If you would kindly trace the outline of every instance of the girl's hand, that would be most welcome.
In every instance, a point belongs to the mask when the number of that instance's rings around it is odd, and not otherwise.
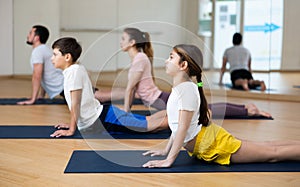
[[[31,105],[35,103],[35,100],[33,99],[28,99],[28,100],[17,102],[17,105]]]
[[[149,161],[143,165],[143,167],[148,168],[153,168],[157,167],[158,168],[167,167],[171,167],[172,164],[173,163],[167,160],[152,160],[154,161]]]
[[[150,150],[142,154],[145,156],[150,155],[151,157],[154,156],[163,156],[167,155],[167,152],[164,150]]]
[[[54,126],[56,129],[61,130],[68,130],[69,128],[69,124],[58,124]]]

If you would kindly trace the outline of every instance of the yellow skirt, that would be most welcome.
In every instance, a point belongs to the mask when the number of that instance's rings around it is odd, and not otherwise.
[[[193,153],[188,152],[190,156],[195,156],[199,159],[202,159],[209,162],[214,162],[218,163],[222,165],[228,165],[230,164],[230,160],[231,154],[235,153],[240,147],[241,145],[241,141],[237,139],[230,134],[223,128],[213,123],[212,123],[206,127],[202,126],[201,130],[198,134],[195,145]]]

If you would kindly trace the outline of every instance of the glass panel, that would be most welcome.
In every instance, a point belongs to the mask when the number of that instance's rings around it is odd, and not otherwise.
[[[244,23],[244,37],[243,44],[250,50],[252,57],[252,70],[263,70],[280,69],[281,56],[282,40],[283,11],[283,0],[245,0]]]
[[[216,1],[215,8],[214,32],[214,68],[221,68],[222,64],[223,52],[224,54],[225,49],[232,46],[232,36],[235,32],[239,32],[240,18],[240,5],[239,1],[235,0],[227,0],[223,1]]]

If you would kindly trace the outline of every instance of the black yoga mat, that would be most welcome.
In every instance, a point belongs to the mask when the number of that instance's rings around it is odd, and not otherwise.
[[[52,99],[46,98],[42,98],[44,99],[39,99],[33,104],[42,105],[49,105],[56,104],[54,105],[62,104],[66,104],[66,101],[64,99],[56,98]],[[28,98],[0,98],[0,105],[17,105],[17,102],[28,100]]]
[[[73,151],[73,153],[64,172],[67,173],[183,173],[206,172],[300,172],[300,162],[289,162],[267,163],[236,164],[232,164],[229,166],[224,166],[212,163],[207,163],[197,159],[189,157],[186,151],[181,151],[171,168],[144,168],[141,166],[149,160],[162,159],[164,157],[157,157],[143,156],[142,153],[146,151],[136,151],[138,150],[130,151],[126,150],[116,151],[102,151],[80,150]]]
[[[212,119],[231,119],[248,120],[273,120],[273,118],[271,117],[267,117],[259,115],[260,116],[224,116],[212,115]],[[158,111],[155,110],[133,110],[130,112],[137,114],[144,115],[146,116],[154,114],[154,113]]]
[[[11,125],[7,126],[0,126],[0,139],[42,139],[53,138],[49,136],[56,130],[53,126],[15,126]],[[168,139],[171,133],[170,130],[164,130],[154,133],[144,132],[110,132],[104,131],[100,134],[91,134],[82,136],[79,131],[76,131],[74,135],[70,137],[62,137],[60,138],[77,139],[112,139],[110,138],[119,139]]]

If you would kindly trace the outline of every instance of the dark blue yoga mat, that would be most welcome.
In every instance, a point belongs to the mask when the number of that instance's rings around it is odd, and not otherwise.
[[[39,99],[33,104],[42,105],[51,105],[66,104],[66,103],[65,99],[56,98],[52,99],[46,98],[42,98],[44,99]],[[28,100],[28,98],[0,98],[0,105],[17,105],[17,102]]]
[[[56,130],[53,126],[15,126],[11,125],[7,126],[0,126],[0,139],[42,139],[53,138],[49,136]],[[110,138],[119,139],[168,139],[171,133],[170,130],[164,130],[156,133],[143,132],[110,132],[104,131],[100,134],[91,134],[82,136],[79,131],[76,131],[74,135],[70,137],[62,137],[60,138],[75,139],[112,139]]]
[[[73,151],[73,153],[64,172],[67,173],[182,173],[205,172],[300,172],[300,162],[289,162],[267,163],[234,164],[228,166],[224,166],[212,163],[207,163],[197,159],[189,157],[186,151],[181,151],[171,168],[144,168],[141,166],[149,160],[162,159],[164,157],[157,157],[143,156],[142,153],[146,151],[136,151],[138,150],[131,151],[127,150],[115,151],[102,151],[80,150]]]

